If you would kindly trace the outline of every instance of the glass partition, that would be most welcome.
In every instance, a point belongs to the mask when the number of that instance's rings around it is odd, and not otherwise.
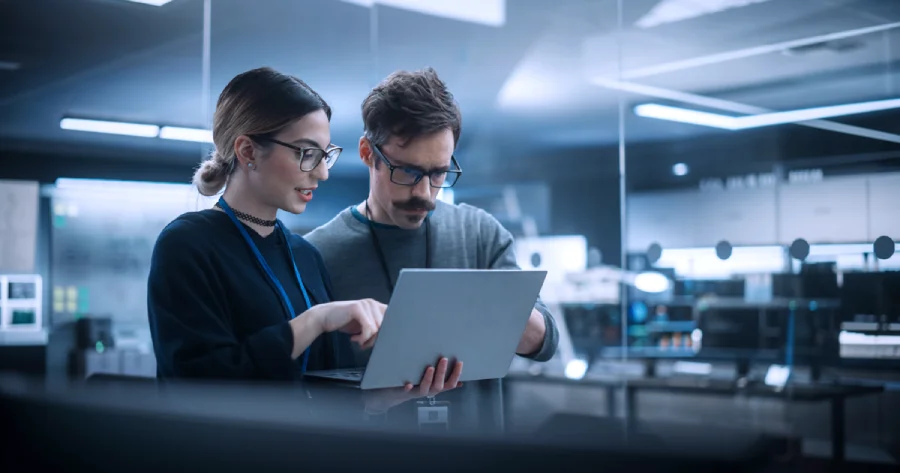
[[[897,69],[898,25],[880,2],[790,3],[767,1],[676,8],[664,1],[651,8],[625,2],[621,71],[595,80],[597,86],[627,95],[623,118],[628,182],[625,225],[628,265],[660,272],[672,280],[672,291],[655,294],[632,290],[628,303],[633,344],[659,348],[662,357],[734,366],[726,377],[764,383],[775,379],[805,381],[821,379],[823,368],[846,367],[847,323],[871,323],[873,334],[890,335],[890,324],[900,322],[894,277],[883,271],[895,269],[894,240],[900,239],[900,227],[887,221],[886,204],[897,200],[899,174],[886,173],[897,163],[896,136],[888,123],[897,116]],[[867,285],[868,303],[859,302],[861,284]],[[881,258],[875,254],[879,236],[886,247]],[[774,366],[790,376],[766,376]],[[682,309],[693,314],[682,321],[674,314]],[[673,348],[689,343],[693,349],[676,352]]]
[[[29,92],[6,104],[7,110],[24,127],[41,130],[28,149],[33,159],[16,164],[25,174],[44,176],[37,252],[44,283],[44,322],[50,334],[47,362],[48,378],[59,378],[75,374],[85,376],[95,372],[155,376],[146,305],[146,287],[153,244],[166,223],[186,211],[196,209],[201,200],[185,185],[144,184],[133,181],[156,181],[168,167],[189,169],[180,181],[189,182],[190,165],[208,152],[205,135],[208,112],[202,99],[210,94],[204,73],[204,51],[208,49],[204,26],[204,1],[190,2],[56,2],[52,15],[34,15],[27,20],[34,38],[21,37],[23,43],[40,44],[41,54],[54,57],[43,62],[38,55],[23,68],[21,78],[32,78]],[[95,332],[77,331],[75,325],[106,327]],[[110,175],[129,176],[130,181],[106,181]]]
[[[453,191],[454,202],[474,205],[490,212],[516,239],[517,260],[522,268],[549,271],[541,295],[555,315],[563,334],[557,355],[550,363],[533,363],[517,357],[511,370],[518,373],[537,372],[564,379],[568,364],[576,371],[596,346],[593,336],[579,329],[570,335],[566,320],[577,315],[583,304],[599,304],[617,313],[620,303],[618,284],[582,291],[567,279],[568,275],[583,276],[589,264],[619,266],[620,262],[617,94],[592,85],[584,76],[587,68],[616,70],[616,6],[614,2],[517,2],[495,0],[480,2],[446,2],[446,8],[433,10],[418,6],[424,2],[378,2],[370,9],[376,20],[372,37],[377,81],[395,71],[433,67],[448,86],[462,109],[463,127],[455,155],[465,173]],[[599,46],[593,45],[591,38],[597,34],[604,36]]]

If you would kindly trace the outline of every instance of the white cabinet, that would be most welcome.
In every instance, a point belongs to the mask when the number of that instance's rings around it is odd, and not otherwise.
[[[803,238],[812,244],[821,243],[835,243],[866,242],[868,238],[868,204],[867,177],[830,178],[820,182],[782,185],[780,189],[779,202],[779,243],[788,244],[798,238]]]
[[[776,196],[774,188],[759,188],[712,192],[701,192],[697,210],[697,221],[695,232],[697,246],[714,246],[725,239],[735,246],[770,245],[777,240],[777,229]]]
[[[651,243],[657,242],[664,248],[687,248],[710,247],[725,239],[735,245],[770,245],[776,240],[776,203],[774,189],[748,189],[748,190],[713,192],[688,191],[636,194],[628,195],[628,251],[645,251]]]
[[[770,245],[788,245],[798,238],[806,239],[811,244],[834,243],[870,243],[883,234],[900,241],[900,174],[828,178],[820,182],[784,184],[777,190],[773,188],[726,190],[713,192],[687,191],[628,194],[628,251],[644,252],[651,243],[657,242],[664,248],[683,248],[714,247],[719,241],[726,240],[737,246]]]
[[[664,248],[680,248],[695,247],[697,242],[695,235],[698,219],[697,206],[702,195],[693,191],[633,194],[627,196],[627,231],[628,251],[643,252],[653,243],[658,243]]]
[[[879,175],[869,177],[869,228],[868,241],[872,242],[880,236],[889,236],[896,241],[900,240],[900,175],[896,174]]]

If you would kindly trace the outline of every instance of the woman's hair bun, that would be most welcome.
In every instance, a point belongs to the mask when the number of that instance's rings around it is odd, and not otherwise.
[[[193,183],[201,194],[205,196],[213,196],[219,193],[224,187],[227,181],[230,169],[230,163],[217,152],[214,152],[214,154],[204,161],[196,171],[193,178]]]

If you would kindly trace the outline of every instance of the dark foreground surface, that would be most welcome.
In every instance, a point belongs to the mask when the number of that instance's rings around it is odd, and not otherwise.
[[[0,416],[6,436],[0,471],[89,471],[93,472],[228,471],[402,471],[457,472],[510,470],[560,472],[688,472],[824,471],[832,467],[786,461],[794,445],[786,438],[727,427],[671,425],[562,414],[549,419],[538,430],[497,432],[423,432],[414,423],[364,419],[357,391],[342,389],[299,389],[295,387],[211,384],[164,386],[128,382],[52,385],[21,376],[0,375]]]

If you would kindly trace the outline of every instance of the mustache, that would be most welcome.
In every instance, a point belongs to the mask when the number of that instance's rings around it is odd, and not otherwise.
[[[402,210],[419,210],[423,209],[429,211],[434,210],[436,205],[434,202],[423,199],[421,198],[415,197],[405,201],[395,202],[394,206]]]

